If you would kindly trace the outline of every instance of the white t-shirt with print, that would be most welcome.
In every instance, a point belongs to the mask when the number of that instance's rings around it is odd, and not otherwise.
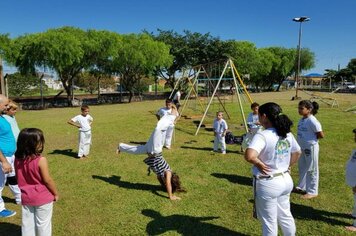
[[[270,170],[269,174],[279,173],[287,171],[290,165],[290,159],[292,153],[300,151],[301,149],[294,137],[292,133],[288,133],[286,138],[284,139],[278,136],[274,128],[270,128],[258,132],[254,137],[248,147],[257,151],[258,157],[264,164],[268,166]],[[255,165],[253,168],[253,175],[260,175],[261,173]]]
[[[320,123],[316,118],[315,116],[311,115],[309,117],[300,119],[298,126],[297,139],[299,144],[303,147],[312,145],[317,143],[318,141],[316,134],[317,132],[321,132],[322,128]]]
[[[74,122],[79,123],[81,127],[80,126],[79,130],[85,132],[92,130],[91,129],[90,123],[93,122],[93,119],[89,114],[85,116],[81,115],[78,115],[71,119]]]

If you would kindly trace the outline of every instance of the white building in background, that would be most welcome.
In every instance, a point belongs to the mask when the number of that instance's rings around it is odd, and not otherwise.
[[[42,80],[47,86],[49,88],[55,90],[59,90],[63,89],[63,87],[62,82],[54,77],[54,75],[50,74],[48,74],[44,73]]]

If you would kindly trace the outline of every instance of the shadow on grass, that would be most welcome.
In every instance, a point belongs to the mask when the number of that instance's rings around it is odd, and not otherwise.
[[[142,209],[142,214],[153,219],[152,221],[148,223],[146,227],[146,231],[148,235],[160,235],[169,231],[175,231],[181,235],[237,235],[247,235],[241,233],[230,230],[224,227],[204,222],[211,220],[218,219],[219,217],[212,216],[208,217],[199,217],[184,215],[177,215],[163,216],[158,212],[154,210],[150,209]]]
[[[210,147],[198,147],[184,146],[180,146],[180,148],[187,149],[199,150],[206,151],[213,151],[213,147],[212,146]],[[236,151],[231,151],[227,150],[226,153],[235,153],[239,154],[242,152]]]
[[[194,135],[196,133],[188,131],[176,126],[175,125],[175,130],[179,130],[178,131],[191,135]]]
[[[252,178],[248,177],[231,174],[216,173],[212,173],[211,175],[217,178],[226,179],[230,182],[237,184],[249,186],[252,186]]]
[[[328,224],[335,225],[347,226],[350,225],[352,219],[351,218],[349,214],[333,212],[331,212],[323,210],[316,209],[312,207],[298,204],[294,203],[291,203],[291,211],[295,219],[311,220],[316,221],[321,221]],[[337,219],[331,217],[344,218],[350,219],[350,223],[346,223]]]
[[[0,235],[13,236],[21,236],[21,226],[10,223],[5,222],[1,222],[0,233]]]
[[[16,203],[15,199],[14,198],[10,198],[5,196],[2,196],[3,201],[6,203]]]
[[[165,190],[162,186],[158,185],[154,185],[141,183],[133,183],[121,180],[121,176],[112,175],[111,177],[106,177],[102,176],[92,175],[93,180],[94,179],[98,179],[113,185],[117,185],[116,186],[128,189],[140,190],[145,191],[150,191],[156,195],[162,197],[167,198],[167,197],[157,192],[160,191],[165,191]]]
[[[78,154],[77,152],[73,152],[73,149],[64,149],[62,150],[56,149],[51,152],[47,154],[58,154],[70,157],[77,158],[78,158]]]

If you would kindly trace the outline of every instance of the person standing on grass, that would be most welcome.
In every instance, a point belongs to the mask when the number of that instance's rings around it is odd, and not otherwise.
[[[176,106],[177,110],[179,110],[180,106],[181,93],[179,88],[178,90],[177,88],[177,90],[174,95],[173,100],[174,105]]]
[[[4,218],[13,216],[17,213],[14,211],[8,210],[5,208],[5,204],[2,197],[2,192],[4,188],[7,179],[10,188],[15,197],[16,202],[19,204],[21,203],[21,193],[18,187],[15,175],[14,162],[14,154],[16,150],[16,141],[10,125],[3,115],[4,111],[8,109],[9,99],[3,95],[0,95],[0,218]]]
[[[262,229],[263,235],[278,235],[278,224],[281,228],[284,235],[295,235],[296,231],[295,222],[290,210],[290,194],[293,188],[293,182],[288,169],[297,161],[300,155],[300,147],[294,137],[290,132],[292,122],[287,116],[282,113],[282,110],[278,104],[270,102],[262,105],[259,109],[259,120],[265,130],[258,132],[253,138],[245,153],[245,160],[253,164],[254,205],[254,213],[257,213],[257,217],[262,224]]]
[[[89,106],[85,105],[81,105],[81,114],[74,117],[67,122],[67,123],[76,127],[79,128],[79,137],[78,158],[82,159],[89,156],[91,142],[92,136],[91,129],[91,125],[93,121],[93,117],[89,115]]]
[[[302,149],[302,153],[301,157],[298,162],[299,170],[299,182],[297,186],[294,190],[294,192],[304,194],[300,197],[303,199],[309,199],[317,197],[318,193],[319,177],[319,168],[318,164],[319,156],[319,147],[318,140],[324,137],[324,134],[322,130],[322,126],[315,116],[318,112],[319,106],[317,102],[312,102],[308,100],[303,100],[299,102],[298,109],[299,114],[302,116],[298,124],[297,140]]]
[[[347,185],[351,187],[353,192],[354,201],[354,205],[353,210],[351,214],[352,218],[354,219],[353,224],[352,226],[346,226],[346,229],[350,231],[356,231],[356,149],[354,149],[351,154],[351,156],[347,163],[346,168],[346,181]],[[354,138],[355,143],[356,141],[356,127],[354,130],[353,128]]]
[[[163,144],[165,148],[170,149],[171,149],[171,145],[174,129],[174,122],[167,128],[166,132],[163,133]],[[159,109],[157,113],[156,114],[157,119],[159,120],[165,115],[170,112],[171,112],[172,102],[172,100],[168,99],[165,102],[166,106]]]
[[[17,112],[18,106],[14,101],[10,100],[9,101],[8,109],[5,112],[4,118],[10,123],[12,131],[14,135],[16,142],[18,137],[20,130],[17,123],[15,116]]]
[[[248,114],[247,122],[248,130],[247,134],[242,137],[244,137],[243,139],[242,148],[243,150],[247,148],[253,137],[257,132],[259,130],[263,127],[261,125],[259,122],[258,114],[259,104],[255,102],[250,105],[252,112]]]
[[[59,198],[57,189],[55,184],[49,173],[47,159],[41,155],[44,148],[45,141],[42,130],[34,128],[25,128],[20,132],[17,144],[17,149],[15,155],[15,167],[17,179],[21,190],[22,206],[22,236],[43,235],[43,236],[52,235],[52,226],[51,222],[53,210],[53,201],[58,201]]]
[[[123,143],[119,143],[117,150],[117,154],[124,152],[137,155],[140,154],[147,154],[148,156],[144,161],[148,166],[149,171],[152,170],[157,176],[158,181],[165,187],[168,194],[169,200],[180,200],[180,197],[175,196],[174,193],[175,191],[180,192],[184,192],[181,186],[180,180],[177,174],[173,173],[169,165],[164,158],[162,154],[163,144],[162,140],[163,134],[169,126],[173,124],[175,120],[178,116],[177,108],[172,104],[171,112],[169,112],[161,118],[158,122],[147,143],[144,145],[135,146]]]
[[[213,124],[214,136],[214,145],[213,150],[214,152],[218,152],[219,147],[221,148],[221,152],[222,154],[226,154],[226,148],[225,137],[228,127],[227,123],[226,122],[223,118],[223,112],[220,111],[216,113],[216,119],[215,119]]]

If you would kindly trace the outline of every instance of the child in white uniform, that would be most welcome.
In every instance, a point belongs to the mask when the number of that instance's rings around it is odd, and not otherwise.
[[[346,181],[347,185],[351,187],[353,192],[354,200],[354,205],[352,214],[351,214],[354,219],[353,224],[352,226],[346,226],[346,229],[350,231],[356,231],[356,149],[354,149],[351,154],[351,156],[347,163],[346,168]],[[354,140],[356,143],[356,129],[353,130],[354,136]]]
[[[253,164],[254,186],[255,206],[257,217],[262,224],[262,231],[263,235],[278,235],[278,224],[281,228],[284,235],[295,235],[296,231],[295,222],[290,210],[290,194],[293,188],[293,181],[289,172],[289,167],[298,161],[300,154],[300,148],[294,137],[290,132],[290,128],[292,125],[292,121],[287,116],[283,114],[279,105],[275,103],[266,103],[259,107],[259,120],[265,130],[256,133],[245,153],[245,159],[249,162]]]
[[[69,119],[68,124],[72,125],[78,128],[79,128],[79,139],[78,158],[82,159],[83,157],[88,157],[90,151],[91,139],[92,138],[91,131],[91,125],[93,121],[93,117],[89,115],[89,108],[86,104],[81,107],[81,114],[74,117],[70,120]]]
[[[247,134],[243,136],[242,149],[243,150],[245,150],[247,148],[253,137],[262,127],[260,123],[259,122],[258,114],[259,104],[255,102],[251,104],[251,108],[252,112],[248,115],[247,122],[248,128],[248,132]]]
[[[163,133],[163,144],[165,148],[170,149],[171,149],[171,143],[173,135],[174,129],[174,122],[167,128],[166,132]],[[159,109],[156,115],[157,119],[159,120],[165,115],[170,112],[171,112],[172,102],[170,99],[167,99],[166,102],[166,106]]]
[[[214,136],[214,145],[213,149],[216,153],[218,150],[220,145],[222,155],[223,154],[226,154],[226,148],[225,137],[228,127],[227,123],[226,122],[223,118],[223,112],[220,111],[216,113],[216,119],[215,119],[213,124]]]
[[[320,123],[315,116],[319,108],[318,104],[316,102],[312,102],[308,100],[303,100],[299,102],[298,109],[299,115],[304,116],[300,120],[298,124],[298,132],[297,139],[300,146],[302,150],[302,154],[300,158],[298,163],[299,169],[299,182],[295,192],[306,193],[300,197],[306,199],[310,199],[315,197],[318,195],[319,175],[319,169],[318,165],[319,155],[319,148],[318,139],[324,138],[324,134]]]

